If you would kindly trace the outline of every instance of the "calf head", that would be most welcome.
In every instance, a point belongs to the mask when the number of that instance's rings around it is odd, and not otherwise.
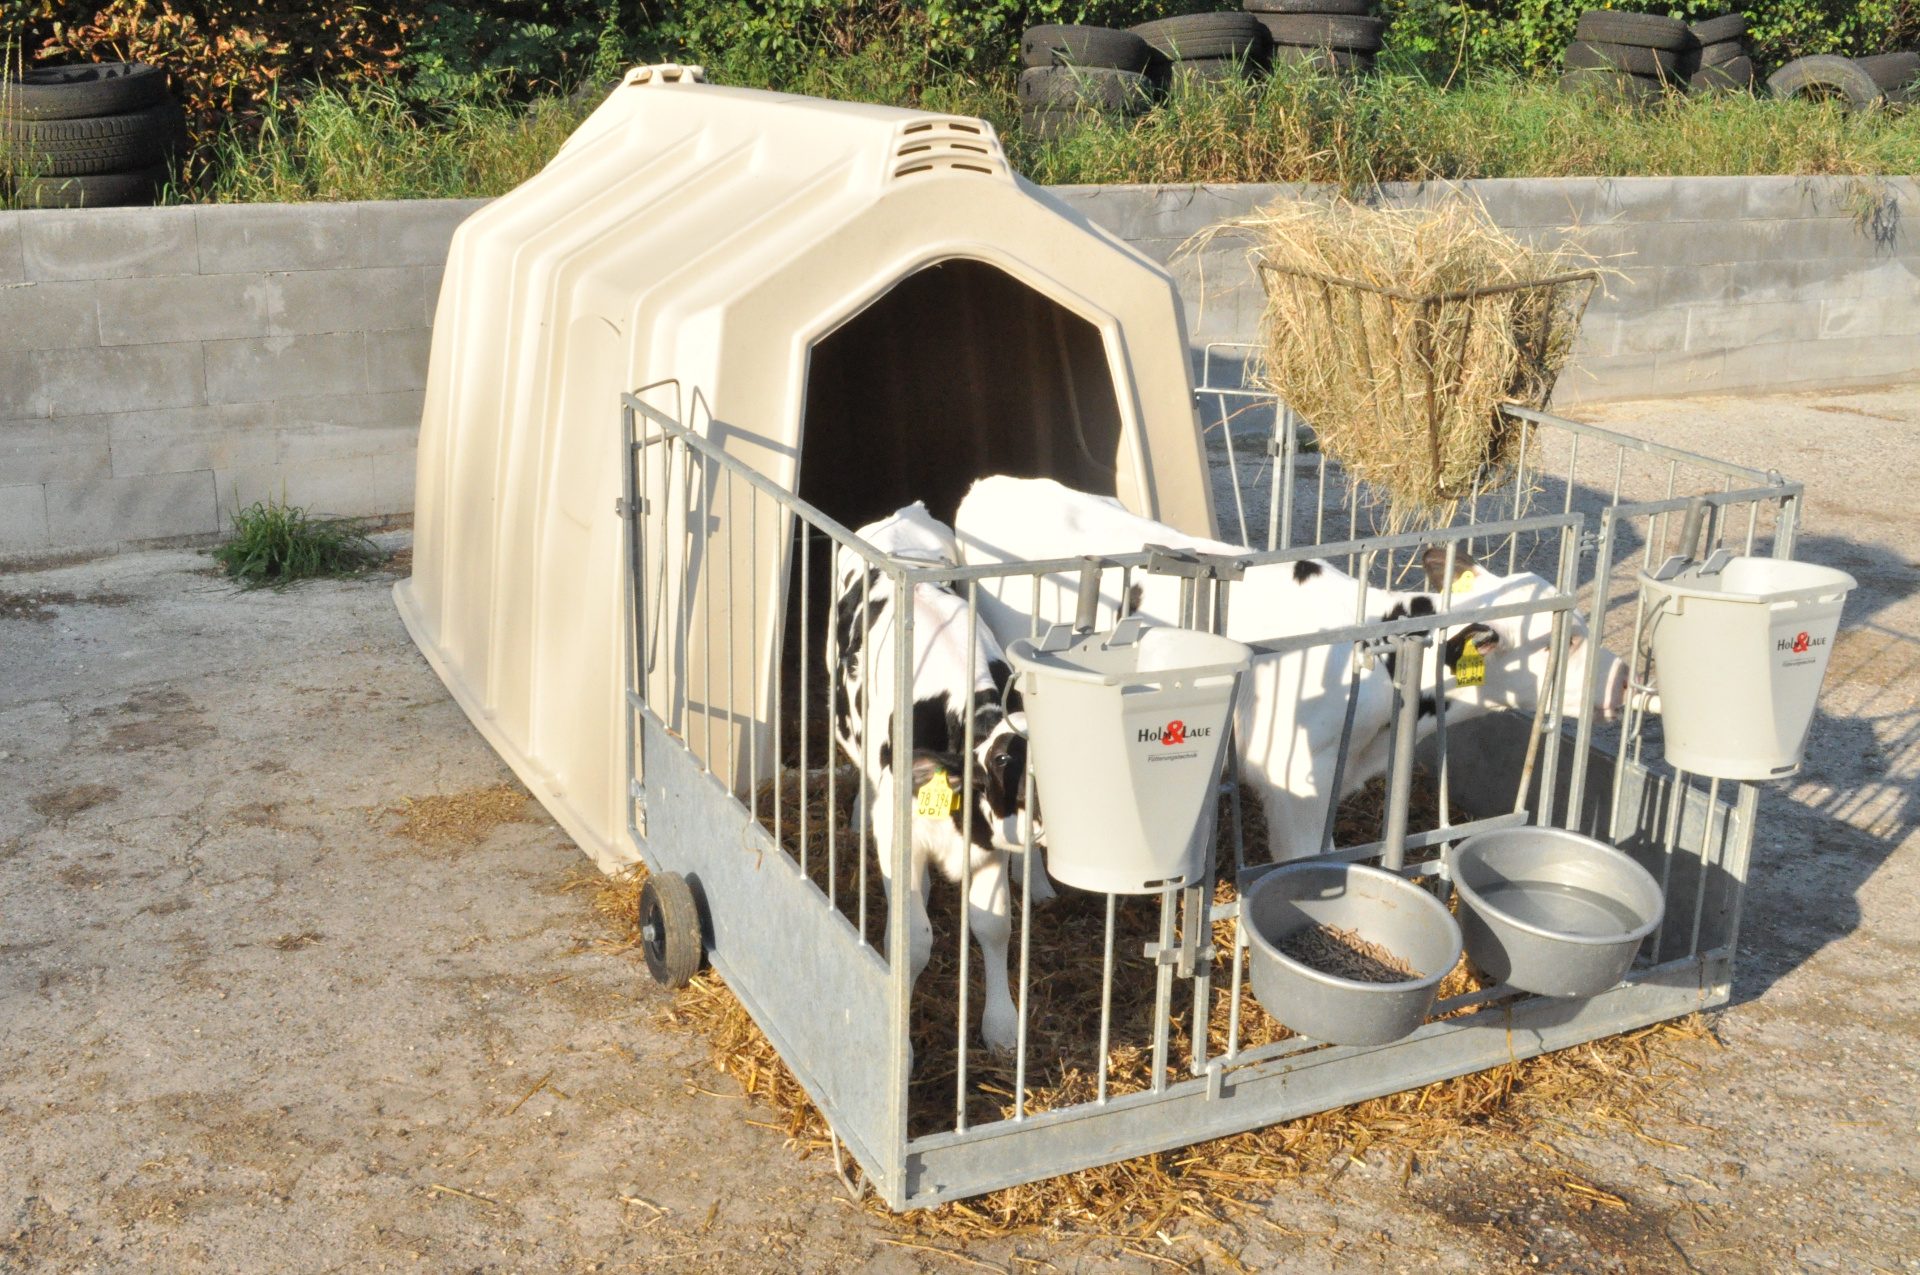
[[[1471,623],[1454,629],[1442,647],[1442,659],[1448,672],[1458,680],[1461,662],[1468,655],[1469,645],[1482,666],[1500,650],[1502,638],[1495,629],[1485,624]],[[1415,595],[1410,599],[1399,601],[1382,617],[1385,621],[1437,615],[1438,610],[1432,598],[1425,595]],[[1421,715],[1434,713],[1432,693],[1423,687],[1420,705]],[[1389,677],[1394,675],[1395,657],[1390,651],[1385,660]]]
[[[1505,706],[1529,713],[1537,707],[1550,660],[1553,612],[1543,610],[1491,621],[1499,642],[1498,657],[1486,659],[1485,678],[1475,697],[1483,704]],[[1591,640],[1585,621],[1577,612],[1570,612],[1562,713],[1577,717],[1591,660],[1594,664],[1594,706],[1604,721],[1614,720],[1622,703],[1626,671],[1623,663],[1602,645]],[[1478,564],[1463,547],[1456,547],[1451,589],[1454,608],[1486,607],[1535,601],[1552,595],[1553,585],[1531,571],[1503,577]],[[1430,588],[1438,592],[1445,586],[1445,547],[1428,547],[1423,558]]]

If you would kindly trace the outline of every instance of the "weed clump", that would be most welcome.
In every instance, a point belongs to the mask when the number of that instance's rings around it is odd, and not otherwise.
[[[211,552],[229,577],[245,587],[279,586],[305,578],[345,576],[376,566],[385,561],[385,554],[367,538],[360,520],[312,517],[304,508],[288,504],[284,498],[258,501],[234,514],[231,538]]]

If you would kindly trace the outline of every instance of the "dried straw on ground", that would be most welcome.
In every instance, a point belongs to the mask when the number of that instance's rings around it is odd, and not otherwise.
[[[390,812],[404,817],[396,833],[422,845],[476,845],[500,823],[526,822],[527,793],[516,784],[500,784],[447,795],[405,799]]]
[[[1443,525],[1475,487],[1495,487],[1516,463],[1523,426],[1498,414],[1502,401],[1542,408],[1569,353],[1592,285],[1584,282],[1475,293],[1590,270],[1594,260],[1569,240],[1550,248],[1531,248],[1495,226],[1480,206],[1453,198],[1420,208],[1374,208],[1333,197],[1325,200],[1280,200],[1246,217],[1212,227],[1195,242],[1198,248],[1227,232],[1248,236],[1267,293],[1259,380],[1310,423],[1322,450],[1389,499],[1391,525]]]
[[[868,1207],[911,1233],[960,1239],[998,1236],[1045,1226],[1147,1236],[1183,1219],[1218,1223],[1267,1194],[1278,1181],[1332,1168],[1340,1158],[1386,1155],[1411,1172],[1469,1135],[1520,1142],[1546,1118],[1634,1122],[1630,1108],[1653,1097],[1660,1078],[1655,1068],[1661,1042],[1706,1033],[1696,1017],[1184,1149],[1103,1166],[896,1218],[870,1196]],[[1066,890],[1060,902],[1034,911],[1028,1111],[1041,1111],[1090,1100],[1095,1094],[1099,967],[1105,903],[1094,896]],[[719,976],[710,970],[677,993],[663,1021],[707,1036],[715,1065],[771,1110],[803,1157],[826,1151],[828,1128],[772,1046]],[[951,1126],[955,1104],[958,890],[942,881],[929,906],[935,929],[935,957],[915,987],[911,1028],[915,1048],[910,1120],[915,1135]],[[1147,1089],[1152,1075],[1144,1030],[1153,1006],[1152,968],[1144,959],[1122,955],[1114,986],[1115,1047],[1109,1053],[1110,1093]],[[969,1116],[981,1123],[1012,1114],[1011,1061],[976,1047],[969,1050]],[[606,948],[621,952],[636,946],[641,869],[616,878],[586,878],[595,906],[618,936]],[[1224,1051],[1231,1008],[1226,953],[1231,951],[1231,922],[1217,922],[1214,943],[1219,952],[1208,1032],[1212,1052]],[[1337,840],[1346,844],[1376,838],[1385,801],[1378,782],[1342,805]],[[1116,952],[1138,954],[1157,926],[1157,905],[1132,899],[1119,907]],[[1242,989],[1242,1048],[1290,1036]],[[836,900],[850,918],[857,913],[859,890],[851,856],[836,855]],[[1169,1057],[1183,1062],[1189,1050],[1191,995],[1178,995]],[[789,778],[781,792],[783,840],[793,849],[801,785]],[[826,810],[824,773],[805,786],[813,836],[820,839]],[[868,873],[868,932],[877,942],[886,910],[875,870]],[[1480,983],[1464,962],[1441,984],[1442,999],[1478,989]],[[1416,787],[1415,827],[1438,822],[1433,785]],[[1249,862],[1264,861],[1264,834],[1255,810],[1246,811]],[[836,784],[839,846],[850,844],[851,798]],[[810,875],[825,888],[824,854],[810,846]],[[758,804],[771,809],[772,785],[765,785]],[[970,954],[978,1006],[978,953]],[[1223,880],[1216,897],[1230,899],[1232,886]]]

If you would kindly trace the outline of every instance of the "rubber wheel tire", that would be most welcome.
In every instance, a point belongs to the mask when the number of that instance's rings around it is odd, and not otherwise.
[[[1200,60],[1222,58],[1258,59],[1264,57],[1271,42],[1267,29],[1254,15],[1242,11],[1183,15],[1144,23],[1129,29],[1166,60]]]
[[[1691,24],[1689,28],[1695,39],[1703,45],[1739,40],[1749,31],[1746,15],[1739,13],[1732,13]]]
[[[651,875],[642,887],[639,909],[642,953],[651,976],[659,983],[675,989],[686,986],[703,964],[704,950],[700,912],[689,884],[681,874],[669,872]]]
[[[1236,58],[1208,58],[1204,59],[1184,59],[1173,61],[1169,64],[1169,79],[1176,83],[1184,79],[1190,83],[1222,83],[1245,74],[1245,63]]]
[[[1086,25],[1043,25],[1027,29],[1021,40],[1022,65],[1027,68],[1067,66],[1102,68],[1139,73],[1146,69],[1152,52],[1144,40],[1131,32]]]
[[[1327,48],[1349,52],[1376,53],[1381,49],[1386,22],[1382,18],[1325,14],[1261,14],[1262,23],[1275,43],[1300,47]]]
[[[1373,0],[1243,0],[1242,6],[1246,11],[1257,14],[1309,14],[1367,16],[1372,13]]]
[[[1024,70],[1018,79],[1017,94],[1023,109],[1076,108],[1134,113],[1146,109],[1150,98],[1150,84],[1145,74],[1094,67],[1036,67]]]
[[[1572,69],[1609,69],[1670,80],[1681,77],[1681,55],[1669,51],[1628,45],[1620,45],[1576,40],[1568,46],[1564,56],[1565,65]]]
[[[46,121],[130,114],[149,107],[167,96],[167,73],[150,65],[134,62],[36,68],[24,72],[16,79],[0,79],[0,115],[23,121]]]
[[[1866,112],[1881,104],[1884,94],[1871,75],[1852,60],[1833,55],[1813,55],[1795,60],[1778,69],[1768,80],[1768,89],[1775,98],[1786,99],[1799,96],[1813,97],[1828,93],[1840,96],[1854,112]]]
[[[1374,71],[1375,59],[1371,54],[1304,46],[1276,45],[1271,55],[1272,62],[1277,66],[1312,66],[1329,72],[1341,74],[1362,74]]]
[[[1742,57],[1729,62],[1703,68],[1690,77],[1690,88],[1700,92],[1729,92],[1750,91],[1755,83],[1756,75],[1754,65],[1750,59]]]
[[[1895,52],[1853,59],[1854,64],[1869,75],[1883,92],[1890,93],[1905,87],[1920,73],[1920,52]]]
[[[92,208],[152,204],[158,186],[168,180],[170,173],[166,165],[157,165],[132,172],[58,177],[25,178],[15,184],[16,201],[26,208]]]
[[[1664,97],[1664,85],[1656,78],[1605,70],[1582,69],[1565,72],[1558,81],[1561,90],[1569,93],[1590,95],[1605,101],[1621,102],[1634,106],[1645,106],[1657,103]]]
[[[1746,46],[1740,39],[1702,45],[1697,58],[1698,67],[1703,68],[1724,65],[1736,59],[1749,56]]]
[[[1581,40],[1683,52],[1697,42],[1685,22],[1657,15],[1600,10],[1582,13],[1576,25],[1575,38]]]
[[[160,161],[176,143],[181,131],[181,111],[177,104],[168,100],[134,113],[91,118],[38,121],[10,121],[5,125],[6,139],[22,153],[22,164],[35,176],[54,177],[117,174],[147,168]]]

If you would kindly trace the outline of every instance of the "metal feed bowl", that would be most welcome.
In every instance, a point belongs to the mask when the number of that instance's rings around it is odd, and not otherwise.
[[[1626,854],[1597,840],[1559,828],[1519,827],[1484,833],[1466,839],[1452,850],[1447,865],[1463,905],[1461,916],[1468,956],[1487,977],[1522,990],[1555,997],[1591,997],[1616,986],[1628,971],[1643,940],[1659,925],[1665,908],[1658,883]]]
[[[1421,887],[1383,869],[1353,864],[1305,861],[1270,871],[1250,886],[1242,905],[1251,956],[1250,969],[1254,994],[1267,1012],[1296,1032],[1318,1040],[1345,1045],[1379,1045],[1402,1039],[1423,1025],[1442,979],[1457,965],[1463,947],[1460,928],[1444,905]],[[1340,977],[1298,962],[1281,952],[1278,945],[1296,931],[1322,924],[1354,931],[1423,972],[1420,978],[1398,983],[1368,983]]]

